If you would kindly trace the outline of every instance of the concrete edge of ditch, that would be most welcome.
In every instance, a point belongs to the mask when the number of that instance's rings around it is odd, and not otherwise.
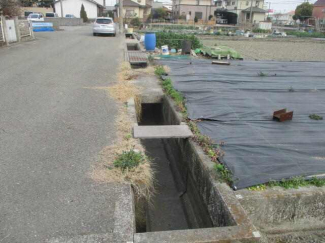
[[[257,227],[262,228],[268,232],[268,228],[273,232],[272,228],[281,226],[279,224],[290,224],[287,231],[294,231],[298,229],[306,231],[310,230],[314,231],[316,226],[325,229],[325,220],[324,222],[325,214],[325,188],[312,186],[308,187],[304,187],[296,189],[284,189],[279,187],[268,189],[261,191],[250,191],[246,189],[235,192],[238,199],[249,215],[252,221]],[[303,222],[309,222],[307,223],[302,223]]]

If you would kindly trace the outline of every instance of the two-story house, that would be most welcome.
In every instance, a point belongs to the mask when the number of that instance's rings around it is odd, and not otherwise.
[[[264,0],[227,0],[226,3],[226,7],[228,11],[237,14],[237,23],[258,23],[262,21],[265,21],[266,15],[266,10],[264,10]],[[252,17],[250,16],[252,13]]]
[[[187,20],[194,20],[195,16],[199,20],[208,21],[210,16],[214,16],[214,13],[217,8],[216,3],[212,0],[173,0],[173,14],[174,18],[180,17],[184,17]]]
[[[313,12],[312,14],[314,18],[319,19],[325,19],[325,0],[318,0],[318,2],[317,0],[313,6]]]
[[[127,19],[138,18],[142,21],[146,21],[151,12],[152,4],[152,0],[123,0],[123,10],[122,17]],[[116,6],[118,9],[118,2]]]

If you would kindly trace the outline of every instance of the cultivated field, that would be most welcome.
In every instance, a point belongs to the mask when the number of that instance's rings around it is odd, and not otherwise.
[[[222,37],[208,38],[202,37],[201,40],[204,45],[210,46],[221,45],[225,45],[234,49],[240,53],[244,58],[246,60],[268,60],[291,61],[325,61],[325,40],[308,39],[300,38],[271,38],[261,39],[230,37]]]

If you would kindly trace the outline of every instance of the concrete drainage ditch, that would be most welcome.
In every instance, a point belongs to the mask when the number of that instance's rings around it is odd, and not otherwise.
[[[215,181],[213,171],[213,164],[200,148],[188,138],[167,138],[143,139],[141,140],[147,151],[148,155],[154,159],[154,168],[156,172],[156,191],[151,203],[137,202],[142,205],[135,205],[136,209],[143,209],[142,214],[136,213],[137,231],[134,236],[134,242],[257,242],[260,236],[248,218],[232,190],[225,184]],[[141,110],[137,126],[184,126],[170,99],[164,96],[154,103],[141,103]]]

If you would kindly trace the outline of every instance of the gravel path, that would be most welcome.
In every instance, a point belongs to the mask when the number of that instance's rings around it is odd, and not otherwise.
[[[287,40],[284,39],[271,41],[269,40],[254,39],[242,40],[235,40],[231,39],[227,40],[225,38],[221,39],[202,39],[203,44],[209,46],[220,45],[224,45],[232,48],[239,52],[246,60],[268,60],[291,61],[325,61],[325,41],[305,40],[298,39],[296,40],[289,39]]]

